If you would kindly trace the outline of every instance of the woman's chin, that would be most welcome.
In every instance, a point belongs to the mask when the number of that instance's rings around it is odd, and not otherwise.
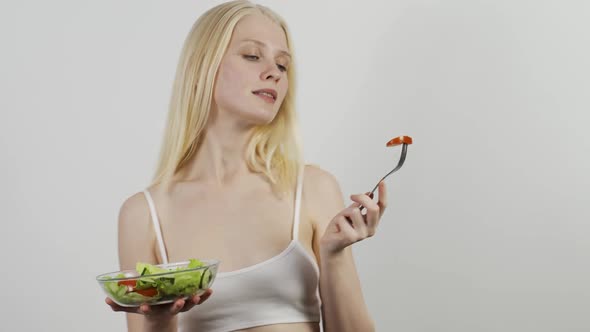
[[[266,125],[271,123],[275,117],[276,116],[276,112],[269,110],[259,110],[261,111],[253,112],[248,112],[247,114],[243,114],[243,116],[244,120],[251,124],[256,126],[261,125]]]

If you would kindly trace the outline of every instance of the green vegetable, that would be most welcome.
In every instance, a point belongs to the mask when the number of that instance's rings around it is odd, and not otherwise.
[[[208,286],[212,278],[211,271],[207,268],[194,271],[180,272],[159,276],[156,274],[194,269],[206,265],[197,259],[190,259],[187,266],[168,270],[149,264],[140,262],[136,264],[136,270],[141,277],[135,282],[132,280],[105,282],[104,287],[113,299],[120,303],[135,305],[143,303],[151,303],[195,294],[198,290]],[[126,275],[120,274],[114,278],[124,278]]]

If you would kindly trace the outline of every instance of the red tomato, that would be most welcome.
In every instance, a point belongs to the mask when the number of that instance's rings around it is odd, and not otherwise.
[[[123,280],[118,282],[118,285],[121,286],[121,285],[135,287],[136,285],[136,280]]]
[[[158,292],[156,288],[150,288],[146,289],[140,290],[135,290],[135,292],[140,294],[144,296],[151,297],[156,296]]]
[[[385,144],[387,145],[385,146],[390,147],[402,144],[412,144],[413,142],[412,137],[408,136],[399,136],[397,137],[392,139]]]

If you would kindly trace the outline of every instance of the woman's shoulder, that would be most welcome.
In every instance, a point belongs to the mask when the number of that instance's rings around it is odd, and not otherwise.
[[[335,175],[327,170],[322,168],[316,164],[306,164],[304,171],[304,191],[311,195],[332,194],[340,192],[340,185]]]
[[[145,216],[149,214],[149,210],[148,195],[156,204],[160,200],[164,193],[165,193],[166,189],[162,183],[156,183],[148,185],[144,188],[140,189],[136,192],[125,198],[121,206],[121,213],[132,216]]]
[[[157,187],[147,187],[149,188],[142,189],[125,198],[122,203],[119,210],[119,224],[131,224],[136,225],[139,223],[144,223],[150,220],[150,212],[148,200],[145,191],[149,192],[150,196],[152,196],[158,191]]]
[[[327,170],[322,168],[318,165],[306,165],[304,171],[303,194],[303,198],[305,202],[306,208],[312,219],[317,223],[324,224],[330,220],[334,215],[340,211],[344,203],[341,188],[336,176]]]
[[[155,252],[155,234],[153,230],[149,206],[143,191],[139,191],[125,198],[121,205],[118,218],[118,245],[120,264],[122,269],[133,269],[138,261],[153,263],[158,262]]]
[[[139,214],[147,206],[144,193],[141,190],[125,198],[122,203],[120,207],[120,215],[130,216]]]

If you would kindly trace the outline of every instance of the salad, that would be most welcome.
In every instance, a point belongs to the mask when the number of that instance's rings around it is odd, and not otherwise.
[[[116,302],[123,305],[138,305],[142,303],[150,303],[154,304],[168,302],[180,297],[186,297],[197,293],[197,291],[208,287],[213,277],[210,269],[206,267],[207,265],[196,259],[190,259],[187,265],[175,268],[167,269],[145,263],[140,262],[136,264],[137,277],[130,277],[122,273],[112,277],[106,277],[102,278],[103,287],[110,297]]]

